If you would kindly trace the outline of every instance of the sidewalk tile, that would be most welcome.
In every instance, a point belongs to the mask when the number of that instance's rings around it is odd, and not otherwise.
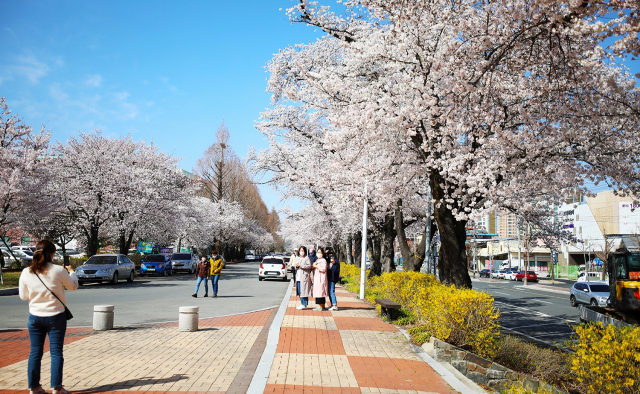
[[[397,331],[396,327],[390,324],[384,322],[378,318],[368,317],[344,317],[334,316],[334,319],[339,330],[362,330],[385,331]]]
[[[290,327],[282,327],[280,333],[279,341],[276,353],[283,353],[314,354],[323,354],[346,355],[340,335],[337,330],[328,330],[308,328]]]

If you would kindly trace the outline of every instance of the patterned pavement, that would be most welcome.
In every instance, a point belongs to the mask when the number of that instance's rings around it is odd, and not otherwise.
[[[157,324],[118,328],[107,332],[93,332],[90,327],[68,329],[65,344],[65,387],[73,392],[94,393],[119,393],[124,392],[155,394],[196,394],[213,393],[246,394],[266,345],[268,332],[278,309],[262,311],[199,321],[199,331],[190,333],[177,331],[177,323]],[[404,336],[392,325],[383,322],[369,305],[343,289],[338,289],[339,311],[297,310],[298,297],[291,297],[282,322],[275,356],[264,393],[297,394],[379,393],[384,394],[407,393],[456,393],[445,380],[415,354]],[[0,331],[0,394],[27,393],[27,362],[29,351],[29,339],[26,330]],[[42,364],[42,384],[49,393],[49,353],[45,352]]]

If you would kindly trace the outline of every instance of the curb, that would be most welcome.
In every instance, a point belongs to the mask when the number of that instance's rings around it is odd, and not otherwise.
[[[480,392],[487,392],[471,380],[467,379],[467,382],[463,382],[454,371],[449,370],[446,365],[434,359],[422,348],[410,342],[410,337],[407,331],[397,326],[395,326],[406,338],[408,340],[413,351],[449,384],[455,390],[462,394],[476,394]]]
[[[18,295],[19,293],[19,288],[17,287],[14,288],[0,289],[0,296],[5,296]]]
[[[266,345],[246,394],[263,394],[266,387],[275,356],[279,340],[280,331],[289,302],[291,295],[294,281],[291,280],[282,302],[274,319],[270,327]]]

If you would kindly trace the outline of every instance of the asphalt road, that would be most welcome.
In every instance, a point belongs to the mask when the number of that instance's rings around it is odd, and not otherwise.
[[[259,261],[235,264],[227,264],[219,282],[218,298],[203,298],[204,289],[202,284],[197,299],[192,297],[196,282],[191,274],[176,274],[170,277],[152,277],[136,278],[132,284],[122,280],[118,285],[96,284],[87,284],[72,292],[67,292],[67,305],[75,317],[68,322],[70,327],[92,326],[93,305],[115,305],[115,325],[119,326],[158,322],[177,321],[179,306],[200,306],[200,318],[223,316],[279,306],[289,283],[278,280],[270,280],[258,281],[258,271]],[[28,303],[17,296],[0,296],[0,328],[25,328],[28,317]],[[209,280],[209,295],[213,294]]]
[[[473,289],[489,292],[494,298],[496,306],[500,309],[501,314],[500,319],[502,333],[519,335],[551,345],[562,346],[565,341],[570,340],[573,332],[571,327],[579,323],[579,310],[570,305],[568,291],[574,282],[568,281],[562,281],[553,286],[557,291],[546,291],[524,286],[522,282],[494,279],[490,282],[486,279],[473,279]],[[545,286],[551,284],[546,280],[542,280],[538,283]]]

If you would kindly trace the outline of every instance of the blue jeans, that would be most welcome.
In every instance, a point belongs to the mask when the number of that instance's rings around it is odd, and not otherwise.
[[[329,294],[332,306],[337,306],[337,302],[335,292],[335,287],[336,283],[334,282],[329,282]]]
[[[221,275],[213,275],[211,277],[213,292],[214,295],[217,295],[218,291],[218,284],[220,276]]]
[[[308,304],[308,297],[300,297],[301,304],[304,306],[307,306]],[[296,285],[297,293],[300,294],[300,282],[298,281],[296,281]]]
[[[205,277],[198,277],[197,279],[197,283],[195,289],[195,293],[197,294],[201,283],[204,282],[205,292],[205,294],[208,294],[208,279]]]
[[[63,365],[64,361],[63,356],[63,344],[67,326],[67,322],[65,313],[61,313],[57,315],[48,317],[40,317],[29,314],[28,327],[31,348],[28,363],[28,380],[29,388],[33,389],[40,386],[41,364],[46,336],[48,335],[49,339],[51,363],[51,387],[62,387]]]

